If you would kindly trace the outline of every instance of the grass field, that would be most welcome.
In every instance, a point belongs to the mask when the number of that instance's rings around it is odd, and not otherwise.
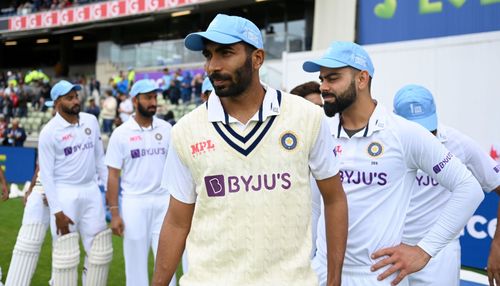
[[[13,249],[15,244],[18,232],[21,225],[23,210],[23,205],[21,197],[16,199],[11,199],[5,202],[0,202],[0,264],[3,274],[2,281],[4,282],[8,271]],[[49,232],[47,232],[44,243],[41,250],[37,268],[31,283],[32,286],[47,285],[50,278],[51,264],[51,244],[52,240]],[[124,260],[122,246],[122,238],[113,235],[113,245],[114,253],[112,262],[110,268],[108,283],[107,285],[112,286],[125,285]],[[153,256],[151,253],[149,261],[150,278],[153,270]],[[79,267],[80,272],[83,265],[83,247],[81,247],[82,257]],[[179,268],[178,276],[182,273]]]

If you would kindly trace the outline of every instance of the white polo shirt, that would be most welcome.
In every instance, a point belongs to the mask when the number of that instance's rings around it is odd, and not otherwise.
[[[107,170],[104,164],[104,153],[100,133],[100,128],[96,117],[90,114],[81,112],[79,115],[79,122],[76,124],[69,124],[58,112],[47,124],[42,130],[40,134],[38,146],[40,174],[40,178],[45,190],[50,208],[51,214],[61,211],[60,203],[58,199],[57,190],[57,185],[71,185],[76,187],[96,181],[96,174],[99,175],[99,179],[105,183],[107,180]]]
[[[405,216],[408,208],[413,183],[418,169],[424,170],[436,180],[454,191],[453,197],[443,210],[443,214],[437,223],[433,225],[428,234],[418,245],[432,256],[433,256],[458,234],[481,201],[484,196],[477,182],[463,164],[453,156],[427,130],[416,124],[386,111],[384,107],[378,103],[365,129],[349,138],[342,126],[338,115],[329,119],[330,130],[332,135],[337,138],[336,152],[340,157],[341,165],[340,170],[341,178],[348,202],[349,223],[347,247],[344,266],[366,266],[369,272],[369,266],[375,263],[370,257],[375,251],[400,244]],[[324,212],[318,221],[317,255],[326,262],[326,252]]]
[[[169,146],[171,126],[169,123],[154,116],[153,121],[151,126],[146,128],[141,127],[136,121],[133,114],[126,122],[113,131],[108,146],[105,160],[105,164],[110,167],[122,170],[121,179],[121,183],[123,190],[122,196],[152,194],[161,194],[167,191],[161,188],[161,180]]]
[[[406,217],[405,226],[403,234],[403,242],[412,245],[417,244],[425,235],[436,221],[451,196],[451,192],[443,187],[433,178],[419,170],[414,183],[410,205]],[[489,192],[500,186],[500,165],[488,156],[472,139],[453,128],[440,124],[439,123],[436,137],[445,147],[464,163],[478,181],[485,192]]]
[[[264,86],[266,90],[262,105],[258,112],[251,118],[247,124],[242,123],[225,112],[220,100],[215,94],[209,97],[207,105],[208,109],[208,122],[221,122],[234,128],[238,128],[243,131],[246,128],[250,128],[258,122],[265,121],[269,116],[280,116],[280,105],[277,96],[276,90],[268,86]],[[185,203],[196,203],[196,198],[195,185],[190,171],[181,161],[172,145],[170,145],[166,165],[170,167],[170,170],[165,168],[162,181],[162,187],[167,188],[176,199]],[[334,144],[329,132],[328,126],[325,117],[321,123],[320,131],[309,157],[309,164],[311,172],[314,178],[318,180],[325,179],[333,176],[338,173],[338,160],[332,160],[323,154],[331,154]]]

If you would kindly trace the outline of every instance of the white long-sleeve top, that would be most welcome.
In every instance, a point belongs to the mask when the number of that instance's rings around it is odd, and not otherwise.
[[[344,266],[371,266],[375,261],[369,256],[376,251],[385,248],[395,246],[401,243],[404,223],[410,200],[417,170],[422,170],[448,189],[454,191],[436,222],[418,244],[427,253],[434,256],[459,233],[482,200],[484,195],[478,182],[461,162],[454,156],[429,132],[417,124],[386,111],[384,107],[378,104],[372,115],[366,128],[349,138],[342,127],[338,116],[329,119],[330,131],[337,141],[336,151],[340,157],[340,170],[341,178],[348,202],[349,222],[348,239]],[[326,262],[326,252],[324,214],[319,218],[317,252]]]
[[[444,207],[452,194],[452,192],[443,187],[435,179],[419,170],[413,186],[412,196],[408,212],[406,217],[403,235],[403,242],[411,245],[415,245],[422,239],[439,217]],[[459,159],[464,163],[478,181],[485,192],[489,192],[500,186],[500,166],[470,138],[455,129],[439,123],[436,138]]]
[[[38,149],[40,172],[40,178],[45,190],[50,209],[51,215],[61,211],[60,203],[58,198],[57,187],[58,184],[79,186],[93,181],[96,182],[96,173],[102,182],[107,182],[107,169],[104,164],[104,153],[98,121],[93,115],[81,112],[79,115],[79,122],[76,124],[71,124],[64,119],[59,113],[47,123],[40,133]]]

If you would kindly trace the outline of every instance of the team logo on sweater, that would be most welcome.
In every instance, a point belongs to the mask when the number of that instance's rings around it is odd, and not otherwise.
[[[155,135],[155,139],[159,141],[162,140],[162,135],[160,133],[156,133]]]
[[[91,129],[89,128],[85,128],[85,134],[90,135],[91,133]]]
[[[367,152],[370,156],[375,158],[381,156],[383,152],[383,146],[378,142],[374,142],[370,143],[367,149]]]
[[[289,151],[295,149],[297,145],[297,137],[290,131],[288,131],[281,135],[280,140],[282,147]]]

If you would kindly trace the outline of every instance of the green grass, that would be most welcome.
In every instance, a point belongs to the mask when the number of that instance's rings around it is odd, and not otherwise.
[[[4,282],[8,271],[13,249],[15,244],[18,232],[21,225],[23,210],[23,205],[21,197],[16,199],[10,199],[5,202],[0,202],[0,264],[3,274],[2,280]],[[111,263],[108,281],[108,286],[119,285],[125,285],[125,270],[123,254],[122,238],[113,235],[113,246],[114,252],[113,259]],[[50,278],[51,266],[51,245],[52,239],[49,231],[48,231],[43,245],[41,251],[36,271],[32,280],[31,285],[47,285]],[[150,278],[152,275],[154,262],[152,252],[149,258],[149,266]],[[80,246],[82,257],[79,267],[80,272],[83,265],[83,257],[84,253],[82,245]],[[176,273],[179,278],[182,272],[180,267]]]

